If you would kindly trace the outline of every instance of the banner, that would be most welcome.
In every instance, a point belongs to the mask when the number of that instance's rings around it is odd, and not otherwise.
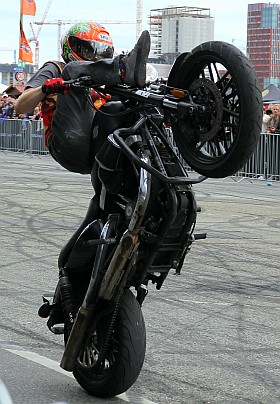
[[[33,54],[30,46],[25,36],[22,26],[21,22],[20,21],[20,40],[19,55],[19,59],[25,62],[32,63],[33,63]]]
[[[35,0],[21,0],[21,9],[20,14],[30,15],[34,16],[36,12],[36,5]]]

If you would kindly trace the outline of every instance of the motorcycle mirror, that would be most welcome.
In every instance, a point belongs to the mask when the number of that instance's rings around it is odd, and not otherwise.
[[[159,75],[158,72],[154,66],[153,66],[149,63],[147,63],[146,66],[146,82],[154,82],[158,79]]]

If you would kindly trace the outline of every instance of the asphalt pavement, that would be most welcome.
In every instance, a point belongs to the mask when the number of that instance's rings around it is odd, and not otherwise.
[[[153,403],[162,404],[215,403],[280,403],[279,359],[280,337],[280,270],[280,213],[279,206],[280,184],[274,181],[269,187],[265,181],[244,179],[238,183],[230,178],[222,180],[209,179],[194,187],[201,212],[198,216],[196,228],[197,233],[207,232],[207,239],[195,241],[179,276],[171,272],[161,290],[157,292],[152,285],[143,307],[147,333],[147,350],[145,363],[138,379],[125,396],[107,400],[99,400],[86,394],[70,375],[59,371],[59,364],[63,350],[63,338],[49,333],[43,320],[36,316],[42,293],[52,291],[57,281],[57,258],[60,248],[72,234],[80,222],[93,192],[89,177],[68,172],[47,156],[40,157],[0,152],[0,229],[1,233],[0,254],[0,302],[1,306],[0,329],[0,378],[9,390],[14,404],[47,404],[56,402],[79,403]]]

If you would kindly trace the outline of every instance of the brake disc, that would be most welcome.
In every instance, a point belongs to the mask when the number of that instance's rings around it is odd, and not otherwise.
[[[201,78],[194,81],[189,88],[189,90],[194,102],[205,107],[205,112],[201,115],[196,117],[195,128],[195,139],[199,142],[203,142],[208,141],[215,137],[217,133],[221,126],[223,115],[223,101],[219,89],[215,83],[209,79],[205,78]]]

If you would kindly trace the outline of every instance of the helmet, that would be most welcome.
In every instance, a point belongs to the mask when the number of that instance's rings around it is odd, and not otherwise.
[[[62,52],[62,56],[65,62],[67,63],[71,61],[79,60],[96,61],[103,58],[112,58],[114,52],[113,43],[110,35],[106,28],[99,24],[94,22],[79,22],[72,26],[63,37],[61,42]]]

